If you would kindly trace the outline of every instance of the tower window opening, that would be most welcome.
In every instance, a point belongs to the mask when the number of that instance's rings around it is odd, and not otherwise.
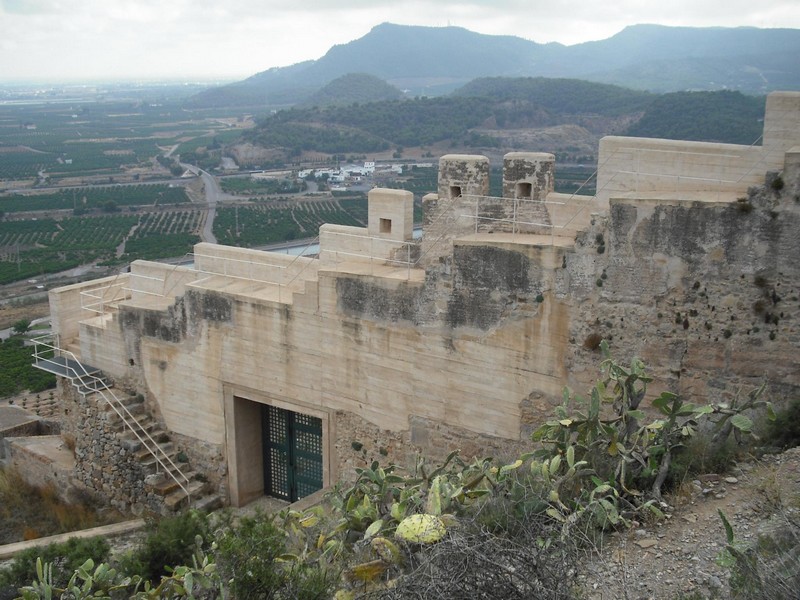
[[[532,184],[529,182],[521,182],[516,184],[516,198],[532,198]]]
[[[390,234],[392,230],[392,223],[391,219],[380,218],[379,223],[379,233],[385,233]]]

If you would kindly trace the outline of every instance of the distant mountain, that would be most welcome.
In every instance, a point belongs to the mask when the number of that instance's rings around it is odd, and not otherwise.
[[[397,100],[403,97],[402,91],[377,77],[363,73],[351,73],[342,76],[332,81],[311,95],[303,104],[313,106],[345,105],[355,103],[364,103],[388,100]]]
[[[440,95],[451,91],[476,78],[501,76],[578,78],[643,90],[662,92],[668,91],[734,89],[750,94],[762,94],[777,89],[800,89],[800,29],[694,28],[639,25],[629,27],[609,39],[568,46],[555,43],[541,44],[515,37],[485,35],[454,27],[440,28],[396,25],[383,23],[358,40],[333,47],[320,59],[267,70],[240,82],[208,90],[193,97],[188,104],[195,106],[279,106],[303,102],[326,84],[348,73],[365,73],[382,79],[413,95]]]
[[[494,75],[518,76],[525,74],[517,64],[518,58],[530,54],[530,49],[544,46],[511,36],[490,36],[455,27],[438,28],[434,27],[406,26],[385,23],[375,27],[363,37],[348,43],[334,46],[320,59],[296,64],[288,67],[273,68],[254,75],[244,81],[208,90],[193,97],[190,103],[197,106],[246,105],[256,98],[271,100],[287,98],[289,90],[318,89],[327,83],[343,75],[356,72],[371,74],[409,91],[413,95],[439,95],[450,91],[476,77]],[[515,57],[509,69],[504,68],[503,56]]]
[[[635,25],[627,28],[607,40],[579,44],[566,49],[573,65],[586,64],[586,68],[577,68],[572,76],[657,92],[731,89],[750,94],[764,94],[770,91],[800,89],[800,30],[790,29],[664,27],[656,25]]]

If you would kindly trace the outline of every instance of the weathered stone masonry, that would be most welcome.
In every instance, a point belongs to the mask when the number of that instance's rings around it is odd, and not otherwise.
[[[605,337],[618,357],[640,356],[654,368],[658,384],[702,400],[723,398],[766,378],[775,401],[796,395],[800,386],[800,235],[800,94],[781,93],[769,96],[763,148],[613,137],[602,140],[597,197],[585,198],[553,193],[553,155],[510,153],[504,162],[504,198],[488,198],[489,162],[484,156],[447,155],[440,160],[438,193],[424,197],[424,236],[417,242],[411,236],[411,194],[395,190],[372,190],[368,228],[323,225],[319,260],[198,244],[193,269],[137,261],[122,281],[131,294],[118,308],[96,318],[80,311],[80,293],[99,282],[52,291],[52,313],[63,344],[79,350],[82,359],[141,391],[165,425],[210,471],[209,479],[237,506],[264,493],[261,432],[254,423],[262,403],[314,417],[322,423],[325,486],[351,473],[351,467],[373,459],[409,464],[417,451],[440,457],[458,445],[468,454],[509,454],[525,446],[528,433],[560,402],[563,385],[585,390],[597,376],[596,340]],[[90,459],[114,462],[107,452]],[[103,485],[91,480],[85,484],[102,491]]]

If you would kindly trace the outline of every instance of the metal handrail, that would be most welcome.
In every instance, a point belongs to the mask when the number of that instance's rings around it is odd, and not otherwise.
[[[107,285],[80,292],[81,304],[82,309],[101,314],[105,314],[105,308],[107,304],[122,301],[128,299],[127,294],[120,297],[116,295],[117,291],[125,292],[127,289],[123,283],[118,283],[117,280],[120,276],[119,274],[115,277],[113,282]],[[114,294],[108,299],[105,298],[105,291],[114,289]],[[89,298],[97,302],[83,303],[84,298]],[[92,307],[100,305],[100,310]],[[101,294],[97,294],[98,290]]]
[[[69,377],[73,386],[81,393],[81,388],[74,383],[76,379],[82,383],[81,387],[100,394],[108,405],[120,418],[125,425],[156,461],[157,465],[165,471],[187,496],[187,501],[191,503],[191,495],[188,489],[178,478],[176,472],[188,484],[190,480],[143,427],[136,418],[116,396],[104,380],[90,373],[71,351],[65,350],[54,344],[49,344],[44,340],[58,338],[52,334],[31,339],[34,345],[34,358],[38,361],[47,361],[53,358],[40,356],[40,346],[53,351],[54,355],[65,356],[81,368],[82,374],[65,363],[64,368],[67,373],[73,373],[74,377]],[[85,384],[86,379],[92,383],[92,388]],[[109,393],[113,401],[109,399],[105,392]],[[137,427],[143,433],[145,437],[139,434]],[[159,451],[163,458],[159,457]]]
[[[314,238],[310,240],[308,244],[304,247],[303,251],[297,254],[287,267],[287,268],[291,268],[298,259],[303,256],[306,250],[313,245],[320,243],[320,235],[318,235]],[[289,287],[306,269],[311,263],[309,262],[305,262],[302,267],[285,285],[288,290]],[[281,301],[281,289],[279,286],[279,301]]]

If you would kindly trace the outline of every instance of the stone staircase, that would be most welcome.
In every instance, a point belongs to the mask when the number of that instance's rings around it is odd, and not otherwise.
[[[143,400],[139,397],[129,397],[120,401],[136,420],[128,425],[109,405],[107,409],[111,428],[116,431],[122,446],[135,457],[145,474],[144,490],[163,498],[164,513],[175,512],[188,507],[204,510],[213,510],[223,505],[223,500],[217,493],[213,493],[204,475],[190,468],[186,455],[176,449],[167,432],[163,429],[146,409]],[[154,442],[159,447],[158,458],[145,445],[141,439]]]
[[[114,389],[113,385],[99,369],[82,363],[73,352],[60,350],[55,340],[40,339],[34,340],[35,349],[33,367],[67,378],[80,395],[105,414],[103,420],[111,435],[128,454],[132,454],[144,473],[144,495],[159,497],[161,501],[147,503],[158,506],[163,513],[175,512],[189,506],[210,511],[222,505],[222,499],[211,491],[203,474],[189,469],[188,458],[176,450],[167,433],[147,410],[140,396],[130,396]],[[59,410],[50,403],[47,410]]]

